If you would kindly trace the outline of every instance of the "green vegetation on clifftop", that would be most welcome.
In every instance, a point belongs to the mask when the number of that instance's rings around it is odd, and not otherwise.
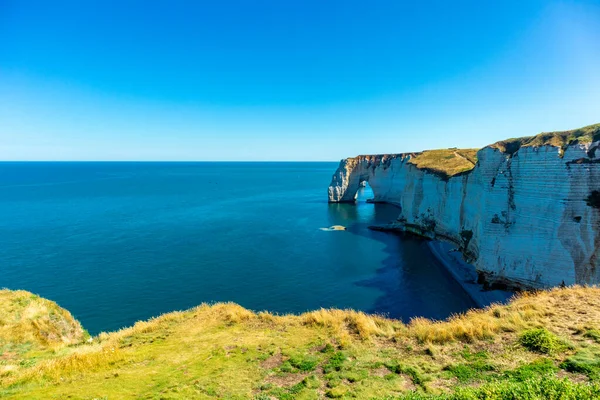
[[[567,146],[580,143],[585,144],[600,140],[600,124],[595,124],[581,128],[567,131],[549,132],[544,132],[534,136],[515,138],[499,141],[491,146],[497,148],[506,153],[513,154],[522,147],[531,147],[549,145],[560,148],[564,150]]]
[[[269,313],[253,313],[235,304],[202,305],[187,311],[170,313],[113,333],[103,333],[89,340],[69,314],[52,303],[26,292],[0,291],[2,309],[0,330],[3,348],[0,357],[0,397],[31,399],[65,398],[82,399],[315,399],[319,398],[398,399],[585,399],[600,398],[600,312],[600,288],[573,287],[520,295],[506,305],[495,305],[438,322],[417,318],[408,324],[349,310],[320,310],[299,315],[276,316]]]
[[[40,359],[45,359],[61,352],[64,347],[84,341],[88,336],[79,323],[72,316],[69,312],[61,308],[55,303],[25,291],[18,291],[0,290],[0,378],[9,375],[15,371],[34,364]]]
[[[472,170],[477,162],[477,153],[478,149],[441,149],[439,150],[429,150],[411,156],[409,162],[417,167],[417,168],[427,170],[433,173],[440,175],[445,178],[457,175]]]
[[[509,154],[514,154],[522,147],[532,147],[550,145],[561,149],[561,155],[569,145],[580,144],[586,144],[600,140],[600,123],[568,131],[546,132],[537,135],[503,140],[488,146]],[[438,175],[445,179],[471,171],[477,163],[477,153],[480,149],[463,149],[449,148],[451,149],[428,150],[417,153],[412,153],[409,162],[418,168]],[[590,151],[590,156],[597,150],[593,147]]]

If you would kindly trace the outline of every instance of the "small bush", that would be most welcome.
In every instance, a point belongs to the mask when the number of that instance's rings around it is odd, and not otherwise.
[[[416,368],[400,364],[394,364],[390,363],[385,365],[391,372],[398,374],[405,374],[411,377],[412,381],[416,385],[422,386],[427,380],[426,378],[422,376],[420,372]]]
[[[347,388],[342,386],[338,386],[329,390],[326,392],[326,396],[330,398],[340,398],[346,395],[347,391]]]
[[[448,371],[453,375],[461,382],[467,382],[475,380],[480,380],[486,377],[483,373],[493,371],[497,368],[492,365],[486,363],[482,361],[478,361],[468,364],[449,365],[444,369]]]
[[[459,353],[464,359],[468,361],[481,360],[487,359],[489,356],[487,352],[485,351],[481,351],[474,353],[471,352],[469,348],[466,345],[463,350]]]
[[[338,351],[331,356],[328,361],[323,367],[323,370],[325,374],[329,373],[333,371],[340,371],[342,368],[343,364],[347,358],[343,352],[339,351]]]
[[[559,366],[567,371],[577,373],[582,373],[593,379],[600,379],[600,355],[587,350],[582,350],[567,359]]]
[[[295,356],[290,357],[289,362],[293,367],[301,371],[306,372],[314,370],[319,363],[319,359],[314,356],[295,355]]]
[[[359,371],[357,372],[349,372],[344,374],[343,377],[351,383],[353,383],[358,382],[367,378],[369,374],[365,371]]]
[[[319,388],[321,384],[321,383],[317,377],[313,375],[306,377],[302,382],[305,387],[311,389]]]
[[[537,379],[532,379],[521,382],[503,381],[488,383],[479,387],[465,387],[459,388],[454,392],[449,394],[435,395],[414,392],[398,397],[402,400],[432,400],[436,399],[443,400],[516,400],[596,400],[600,398],[600,384],[577,384],[566,379],[560,380],[555,378]]]
[[[552,360],[545,358],[541,358],[543,359],[536,360],[531,363],[523,365],[519,367],[512,371],[507,371],[505,374],[506,377],[515,381],[522,382],[534,378],[539,378],[544,376],[553,375],[558,369],[552,361]]]
[[[327,387],[330,388],[334,388],[342,384],[342,378],[338,375],[340,374],[332,374],[325,375],[325,379],[329,382],[327,382]]]
[[[539,328],[526,331],[520,336],[520,343],[526,348],[531,351],[546,354],[553,354],[562,351],[569,347],[567,344],[555,335],[544,328]]]
[[[600,343],[600,330],[594,329],[589,329],[584,333],[584,337],[589,338],[594,340],[595,342]]]
[[[333,346],[329,343],[327,343],[323,348],[321,351],[323,353],[333,353],[335,350],[334,346]]]
[[[305,385],[303,381],[294,385],[289,388],[289,393],[293,395],[299,394],[305,387]]]
[[[286,361],[282,363],[279,368],[281,372],[288,373],[290,373],[294,371],[294,367],[292,365],[289,361]]]

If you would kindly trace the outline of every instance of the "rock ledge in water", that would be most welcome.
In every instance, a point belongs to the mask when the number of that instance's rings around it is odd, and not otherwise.
[[[339,225],[334,225],[328,228],[320,228],[321,230],[326,231],[345,231],[346,229],[346,227]]]

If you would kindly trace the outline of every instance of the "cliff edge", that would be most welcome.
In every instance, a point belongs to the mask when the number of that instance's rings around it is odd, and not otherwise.
[[[32,343],[46,329],[46,325],[28,326],[26,331],[34,333],[31,337],[7,337],[0,350],[0,398],[28,399],[313,399],[334,398],[419,400],[508,399],[598,399],[600,395],[600,311],[600,288],[571,287],[518,295],[508,305],[493,305],[484,310],[474,310],[438,322],[415,317],[409,324],[350,310],[319,310],[298,315],[275,315],[265,312],[255,313],[231,303],[198,306],[186,311],[168,313],[117,332],[103,333],[87,340],[73,336],[74,341],[40,342],[38,347]],[[35,310],[33,320],[54,320],[56,315],[69,316],[66,311],[30,293],[4,291],[3,296],[13,305],[2,316],[9,321],[22,321],[24,310]],[[77,331],[81,328],[68,317],[69,324]]]
[[[477,150],[449,149],[400,154],[365,155],[342,160],[328,188],[329,202],[353,202],[360,184],[366,180],[374,192],[374,201],[392,203],[402,207],[397,221],[387,227],[455,243],[487,281],[529,288],[541,288],[567,284],[594,284],[600,282],[600,177],[600,123],[571,131],[543,133],[535,136],[504,140]]]

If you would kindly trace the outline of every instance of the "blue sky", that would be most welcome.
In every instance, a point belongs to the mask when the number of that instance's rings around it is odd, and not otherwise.
[[[222,0],[218,1],[54,1],[0,0],[0,160],[336,160],[358,154],[415,151],[431,148],[479,147],[504,138],[579,127],[600,121],[600,2],[594,1],[341,1]]]

